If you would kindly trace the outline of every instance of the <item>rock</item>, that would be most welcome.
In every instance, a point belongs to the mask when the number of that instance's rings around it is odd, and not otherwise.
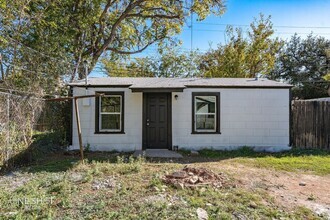
[[[184,184],[182,183],[175,183],[174,186],[178,189],[184,189]]]
[[[177,171],[179,172],[174,172],[171,176],[175,178],[181,178],[179,179],[183,178],[186,178],[186,173],[182,171]]]
[[[199,179],[198,176],[194,176],[189,179],[189,183],[194,184],[199,181],[197,180]]]
[[[184,188],[181,186],[187,186],[191,187],[209,185],[214,187],[215,188],[219,188],[224,187],[222,183],[226,183],[229,179],[224,176],[226,175],[221,175],[221,176],[205,168],[197,168],[185,166],[181,171],[177,171],[171,174],[162,177],[162,181],[167,184],[169,184],[177,188]]]
[[[98,185],[93,185],[92,188],[94,190],[99,190],[100,188],[100,186]]]
[[[152,188],[156,191],[160,191],[161,190],[157,187],[155,186]]]
[[[258,207],[256,203],[252,201],[251,201],[249,205],[249,207],[254,208],[252,209],[256,209]]]
[[[208,219],[208,215],[206,211],[204,209],[200,208],[199,208],[196,210],[197,214],[199,220],[207,220]]]
[[[306,183],[305,182],[301,182],[300,181],[299,186],[306,186]]]
[[[193,155],[199,155],[199,152],[197,151],[191,150],[190,154]]]
[[[92,184],[92,189],[95,190],[103,189],[108,188],[114,188],[115,186],[115,181],[112,179],[108,179],[106,180],[94,180]]]
[[[79,182],[83,180],[83,175],[80,173],[72,173],[69,177],[70,181],[75,182]]]
[[[232,219],[244,220],[248,220],[248,218],[242,214],[235,211],[233,214],[233,216],[236,217]]]

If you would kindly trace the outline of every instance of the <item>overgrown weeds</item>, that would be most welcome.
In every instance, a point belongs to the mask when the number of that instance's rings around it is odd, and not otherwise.
[[[20,175],[16,175],[0,186],[0,218],[23,219],[49,218],[56,219],[66,218],[111,219],[197,219],[196,208],[202,208],[207,211],[210,219],[231,219],[235,218],[256,219],[278,219],[282,218],[289,219],[318,219],[309,209],[297,209],[292,212],[274,204],[274,199],[263,191],[256,190],[250,191],[244,188],[236,187],[216,189],[208,186],[192,189],[186,188],[179,190],[174,187],[168,187],[161,181],[162,177],[168,173],[183,167],[181,164],[171,163],[158,164],[146,161],[145,158],[135,158],[125,155],[109,157],[109,161],[90,159],[86,159],[83,164],[74,157],[56,157],[57,162],[53,161],[45,161],[37,166],[32,167]],[[26,183],[13,188],[16,179],[27,179]],[[38,198],[43,203],[25,204]],[[64,170],[62,164],[72,164]],[[220,166],[215,172],[221,171]],[[41,170],[46,165],[47,169]],[[195,166],[203,166],[202,163]],[[56,172],[55,166],[59,167]]]

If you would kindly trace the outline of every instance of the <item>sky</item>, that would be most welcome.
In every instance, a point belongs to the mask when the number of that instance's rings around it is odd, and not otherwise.
[[[270,15],[273,23],[275,32],[274,37],[278,37],[285,40],[290,38],[296,32],[300,37],[305,37],[312,32],[317,35],[330,39],[330,0],[226,0],[226,11],[221,17],[211,16],[202,21],[196,21],[196,15],[193,20],[193,36],[191,41],[191,36],[190,21],[185,25],[181,34],[175,37],[183,42],[182,46],[180,47],[182,51],[190,51],[192,45],[193,49],[198,49],[202,52],[207,51],[210,47],[215,48],[219,43],[224,44],[225,40],[224,32],[227,24],[236,25],[242,25],[242,30],[247,30],[248,27],[244,26],[250,24],[254,18],[258,18],[260,13],[264,14],[266,17]],[[151,56],[157,56],[157,46],[151,46],[136,57]]]
[[[227,26],[224,24],[243,25],[249,25],[255,17],[258,18],[260,13],[262,13],[266,16],[270,15],[273,23],[275,32],[274,36],[286,39],[290,38],[295,32],[304,37],[307,35],[302,33],[318,33],[319,35],[330,39],[330,0],[226,0],[226,11],[222,17],[210,16],[203,21],[199,22],[196,21],[196,15],[193,24],[193,49],[199,49],[202,51],[209,49],[211,44],[214,49],[219,43],[225,43],[224,31]],[[190,50],[191,46],[191,31],[190,29],[186,24],[181,35],[177,36],[177,38],[183,41],[182,50]],[[155,53],[155,47],[150,47],[144,54],[151,54]],[[243,26],[243,31],[248,28]],[[292,26],[286,28],[281,26]],[[306,27],[304,28],[295,28],[297,27]],[[317,28],[308,28],[310,27],[319,27]]]

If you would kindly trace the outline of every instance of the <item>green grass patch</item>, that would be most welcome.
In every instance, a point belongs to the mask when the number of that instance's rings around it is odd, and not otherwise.
[[[311,172],[320,175],[326,175],[330,174],[330,156],[286,156],[280,157],[268,156],[264,157],[251,159],[241,158],[236,160],[240,162],[249,165],[251,165],[262,168],[272,168],[278,170],[288,171],[293,172]]]
[[[201,156],[210,158],[215,159],[223,160],[228,159],[235,159],[235,161],[249,165],[258,167],[263,168],[272,168],[277,170],[281,170],[293,172],[312,172],[319,175],[325,175],[330,174],[330,152],[322,150],[294,149],[284,152],[277,153],[255,152],[250,148],[245,147],[238,150],[230,151],[218,151],[207,149],[201,150],[200,153]]]

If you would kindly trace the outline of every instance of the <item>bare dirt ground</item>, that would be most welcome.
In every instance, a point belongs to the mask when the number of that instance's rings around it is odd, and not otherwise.
[[[238,184],[242,187],[252,190],[256,190],[261,189],[265,191],[275,198],[275,202],[279,205],[289,210],[301,206],[307,207],[318,214],[326,214],[330,220],[330,175],[324,176],[320,176],[309,174],[304,174],[271,170],[269,169],[248,167],[240,164],[226,164],[221,166],[221,169],[226,170],[230,173],[234,174],[234,178],[238,180]]]

